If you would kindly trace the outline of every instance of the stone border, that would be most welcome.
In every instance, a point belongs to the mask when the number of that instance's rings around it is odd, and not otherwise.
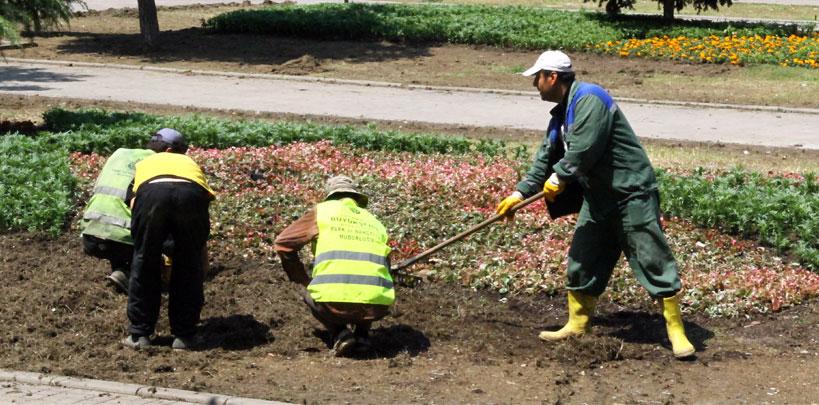
[[[532,96],[534,92],[499,89],[456,87],[405,84],[389,82],[315,77],[274,74],[250,73],[180,69],[142,65],[112,64],[104,63],[42,60],[36,59],[13,58],[9,57],[5,61],[20,63],[80,67],[102,68],[132,70],[142,70],[152,72],[193,75],[279,80],[285,80],[303,82],[313,82],[333,84],[343,84],[370,87],[401,88],[408,89],[453,92],[516,95]],[[618,101],[630,103],[712,108],[753,111],[812,114],[819,114],[819,109],[811,108],[800,108],[777,106],[762,106],[677,101],[671,100],[653,100],[617,97]]]
[[[22,49],[27,48],[36,47],[39,45],[34,42],[25,42],[13,43],[9,41],[3,40],[0,43],[0,50]]]
[[[176,401],[181,401],[199,404],[237,405],[241,404],[250,405],[285,405],[286,403],[280,402],[191,391],[110,381],[53,375],[38,373],[6,370],[0,369],[0,381],[7,382],[16,382],[34,385],[44,385],[74,389],[98,391],[113,394],[129,395],[149,399]]]

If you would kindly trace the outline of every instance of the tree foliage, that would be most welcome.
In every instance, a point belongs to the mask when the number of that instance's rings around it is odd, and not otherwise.
[[[654,0],[658,2],[658,7],[662,7],[664,18],[668,20],[673,19],[675,10],[680,11],[686,7],[692,7],[699,13],[709,9],[718,10],[720,6],[729,7],[732,5],[732,0]],[[636,0],[584,0],[584,2],[597,2],[601,8],[605,3],[605,9],[608,14],[618,14],[624,9],[633,9]]]
[[[19,28],[36,33],[41,32],[44,28],[56,26],[68,22],[72,15],[72,5],[85,6],[84,0],[0,0],[0,38],[15,41],[19,40]]]

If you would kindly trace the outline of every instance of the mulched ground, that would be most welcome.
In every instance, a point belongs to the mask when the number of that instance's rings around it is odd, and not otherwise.
[[[536,339],[537,330],[559,327],[565,318],[565,297],[525,296],[504,298],[447,284],[427,284],[398,290],[399,301],[392,316],[376,324],[373,335],[375,352],[357,358],[339,359],[329,356],[329,337],[301,304],[301,289],[285,280],[278,263],[229,255],[224,241],[211,241],[211,263],[201,327],[206,343],[205,351],[175,352],[165,346],[141,352],[122,349],[118,342],[126,335],[125,297],[110,290],[103,280],[108,264],[83,255],[79,237],[73,233],[54,238],[26,234],[0,235],[0,324],[0,364],[2,368],[88,377],[299,402],[534,402],[694,402],[744,399],[753,402],[771,400],[797,402],[819,397],[814,378],[819,370],[819,306],[816,301],[776,314],[748,319],[716,320],[694,315],[686,316],[688,333],[700,352],[696,361],[678,362],[670,357],[660,314],[653,308],[623,308],[602,300],[592,336],[555,345],[544,344]],[[164,306],[158,330],[160,344],[171,344]]]

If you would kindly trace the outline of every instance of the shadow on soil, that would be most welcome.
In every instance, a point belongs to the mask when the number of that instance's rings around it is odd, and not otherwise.
[[[350,357],[355,359],[394,358],[405,353],[410,357],[415,357],[429,349],[430,345],[430,340],[420,331],[410,326],[403,324],[399,324],[386,327],[373,328],[370,332],[370,339],[372,343],[372,351],[361,353],[357,353]],[[333,339],[331,334],[325,330],[315,330],[314,335],[322,340],[327,347],[331,349],[333,345]]]
[[[596,324],[611,330],[607,335],[622,340],[627,343],[648,344],[662,344],[665,348],[670,348],[667,336],[664,319],[661,315],[642,312],[623,311],[594,318]],[[707,347],[706,341],[715,335],[712,331],[692,322],[684,321],[687,336],[699,353]]]
[[[612,313],[602,313],[595,316],[593,322],[594,332],[588,335],[546,345],[555,359],[566,364],[575,364],[584,367],[592,367],[608,362],[629,359],[671,359],[671,347],[667,337],[664,319],[658,314],[634,311],[621,311]],[[706,342],[715,336],[714,332],[693,322],[685,322],[686,335],[697,350],[697,355],[703,355],[707,347]],[[562,325],[545,326],[546,330],[558,330]],[[696,360],[698,356],[692,356],[689,360]],[[655,350],[660,346],[665,350]]]
[[[247,350],[270,343],[274,340],[269,326],[257,321],[252,315],[242,314],[238,314],[225,317],[214,317],[204,320],[201,327],[201,334],[204,340],[202,348],[204,350],[216,348],[221,348],[227,350]]]
[[[2,120],[0,123],[0,136],[10,134],[34,135],[39,127],[30,120],[19,121],[15,120]]]
[[[204,61],[236,63],[242,65],[272,65],[271,73],[289,73],[290,69],[303,74],[325,71],[320,62],[325,59],[344,60],[351,63],[374,62],[399,59],[411,59],[430,55],[428,47],[423,45],[406,45],[383,42],[327,41],[265,36],[261,35],[211,34],[199,27],[173,31],[162,31],[157,47],[147,51],[142,44],[141,36],[137,34],[104,34],[81,32],[64,32],[44,34],[51,37],[64,36],[75,38],[58,47],[58,51],[65,53],[142,57],[147,62]]]

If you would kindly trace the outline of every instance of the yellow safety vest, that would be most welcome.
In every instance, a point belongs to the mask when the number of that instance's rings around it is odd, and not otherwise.
[[[96,181],[92,196],[89,201],[82,218],[80,224],[82,234],[95,236],[102,239],[115,241],[131,245],[133,244],[130,231],[131,211],[125,201],[129,185],[134,178],[135,164],[146,157],[154,154],[153,150],[141,149],[131,149],[119,148],[107,160]]]
[[[174,177],[188,180],[200,185],[209,192],[211,196],[215,196],[214,191],[210,188],[200,167],[187,155],[177,153],[161,152],[144,159],[137,164],[133,189],[134,194],[142,184],[158,177]]]
[[[395,299],[393,281],[388,268],[388,256],[391,250],[387,244],[388,236],[385,227],[371,214],[366,210],[357,206],[351,198],[345,198],[340,200],[332,200],[319,203],[316,208],[317,222],[319,232],[315,248],[312,280],[307,289],[315,302],[335,302],[392,305]]]

